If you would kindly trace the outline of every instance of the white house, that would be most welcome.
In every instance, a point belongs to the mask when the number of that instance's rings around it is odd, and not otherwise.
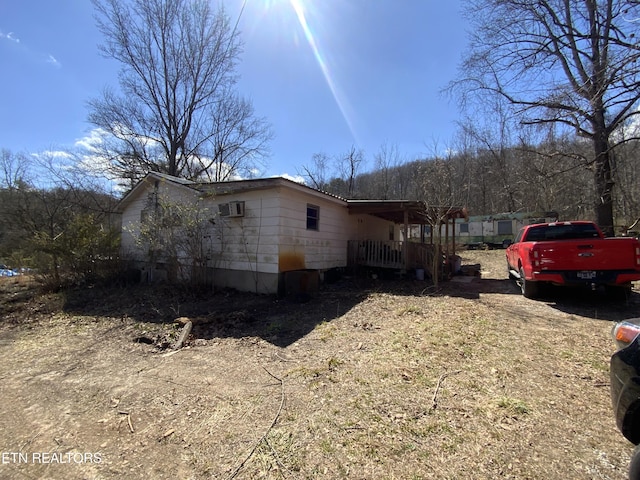
[[[424,203],[411,201],[346,200],[283,178],[270,178],[211,183],[197,183],[158,173],[150,173],[120,201],[119,210],[122,214],[122,254],[137,265],[149,280],[174,276],[186,279],[199,275],[216,286],[261,293],[284,293],[289,290],[312,288],[326,272],[356,264],[403,269],[418,268],[421,257],[415,250],[419,243],[406,241],[403,235],[409,224],[424,223]],[[178,231],[168,240],[153,245],[149,237],[173,229]],[[167,253],[166,243],[172,241],[176,243],[171,254]],[[149,219],[153,219],[153,229],[149,230]],[[301,284],[310,281],[311,288]],[[191,219],[188,226],[185,221],[186,216]]]

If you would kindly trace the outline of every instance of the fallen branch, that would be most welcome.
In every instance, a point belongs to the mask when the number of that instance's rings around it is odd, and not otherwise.
[[[127,422],[131,433],[135,433],[132,423],[131,419],[131,415],[130,412],[126,411],[118,411],[119,414],[128,416],[127,417]]]
[[[277,452],[265,436],[264,441],[267,446],[268,446],[272,453],[278,466],[284,471],[289,471],[287,467],[281,462],[279,456]]]
[[[193,325],[192,321],[188,320],[185,324],[178,339],[172,347],[175,350],[179,350],[184,344],[188,337],[191,332]]]
[[[230,480],[236,477],[240,471],[253,455],[262,442],[264,442],[269,446],[270,446],[266,439],[270,432],[276,424],[283,409],[285,400],[284,383],[282,379],[274,375],[264,367],[263,368],[270,376],[278,381],[281,387],[281,399],[279,407],[271,423],[265,432],[255,444],[244,460],[238,465],[228,478]]]
[[[437,396],[444,380],[444,379],[450,375],[459,373],[461,372],[459,369],[458,371],[450,372],[446,372],[442,374],[439,378],[433,395],[431,409],[430,407],[429,411],[435,411],[438,405],[437,400]]]
[[[127,418],[128,423],[131,433],[134,433],[134,430],[131,419],[131,415],[129,414],[128,413]]]

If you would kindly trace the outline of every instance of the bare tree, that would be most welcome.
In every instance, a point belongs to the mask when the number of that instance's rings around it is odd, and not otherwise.
[[[396,174],[398,167],[405,162],[396,144],[389,144],[385,142],[381,145],[379,150],[374,156],[374,167],[376,171],[377,183],[378,191],[376,196],[383,199],[393,198],[397,195]]]
[[[594,203],[596,220],[606,233],[613,234],[613,179],[612,151],[618,144],[614,132],[640,115],[640,46],[637,39],[637,24],[630,20],[640,17],[640,3],[623,0],[542,0],[533,2],[517,0],[467,0],[469,16],[475,27],[469,51],[462,65],[463,79],[455,83],[465,100],[482,98],[483,93],[501,96],[516,107],[523,123],[542,125],[552,123],[558,128],[569,128],[577,134],[590,140],[594,152],[589,162],[593,170],[595,188]]]
[[[218,179],[226,167],[225,178],[234,171],[250,168],[250,163],[265,154],[271,130],[264,120],[254,118],[252,104],[232,91],[237,80],[235,70],[241,50],[239,36],[222,7],[216,11],[212,10],[211,3],[205,0],[93,0],[97,13],[97,24],[105,39],[101,49],[104,56],[120,62],[120,93],[107,89],[100,98],[91,100],[89,120],[112,138],[104,144],[103,155],[108,161],[112,171],[120,177],[134,181],[151,170],[194,179],[202,177]]]
[[[441,158],[436,154],[433,159],[424,163],[418,175],[420,179],[420,197],[426,206],[426,220],[429,225],[432,239],[433,250],[425,265],[429,272],[435,287],[437,288],[444,264],[448,261],[449,245],[443,245],[443,227],[447,224],[452,213],[459,206],[463,191],[459,189],[454,168],[453,156],[450,152],[446,158]]]
[[[459,125],[463,131],[477,146],[484,165],[481,173],[484,182],[488,181],[497,185],[495,202],[500,204],[500,209],[511,212],[517,211],[522,207],[519,193],[524,179],[520,178],[514,156],[515,151],[512,147],[518,143],[516,138],[517,134],[523,135],[522,128],[513,119],[513,114],[509,104],[499,97],[493,97],[490,102],[485,102],[481,109],[481,114],[473,119],[469,118]]]
[[[2,149],[0,152],[0,188],[5,188],[10,191],[18,188],[20,184],[28,180],[28,166],[29,162],[26,156],[20,153],[16,154],[7,149]]]
[[[45,152],[28,156],[20,154],[15,156],[9,152],[4,152],[2,166],[6,179],[0,182],[0,254],[3,258],[10,259],[17,265],[35,267],[50,286],[57,288],[67,281],[90,280],[105,274],[111,274],[117,266],[118,239],[117,222],[113,212],[117,199],[101,190],[80,171],[74,168],[74,160],[62,152]],[[20,163],[12,165],[12,158]]]
[[[327,191],[328,187],[328,181],[327,179],[330,160],[327,154],[321,152],[313,154],[311,165],[302,165],[302,171],[298,173],[304,177],[309,184],[309,185],[318,190]]]
[[[364,162],[364,152],[360,149],[356,149],[356,147],[352,146],[349,151],[342,156],[336,158],[336,162],[337,168],[343,180],[346,182],[347,190],[346,194],[348,198],[354,198],[356,191],[356,180],[361,167]]]
[[[210,111],[211,134],[205,138],[202,146],[195,155],[197,162],[192,162],[190,174],[191,178],[199,178],[204,177],[210,181],[226,181],[237,175],[248,177],[256,176],[260,168],[264,166],[261,160],[269,154],[268,143],[273,137],[270,125],[266,120],[255,116],[252,103],[231,91],[219,97],[215,108]],[[204,156],[198,153],[204,151]]]

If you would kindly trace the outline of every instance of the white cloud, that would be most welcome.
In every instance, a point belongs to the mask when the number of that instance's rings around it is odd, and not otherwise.
[[[46,62],[58,68],[61,68],[62,66],[61,64],[53,55],[49,54],[47,59]]]
[[[46,150],[41,152],[32,154],[34,157],[39,158],[64,159],[71,159],[75,157],[72,154],[66,151],[58,150]]]
[[[90,152],[97,152],[104,143],[104,138],[108,135],[106,131],[100,128],[95,128],[90,131],[89,134],[75,141],[74,146],[80,148],[84,149]]]
[[[20,44],[22,53],[27,55],[36,61],[42,61],[53,66],[57,68],[62,68],[62,64],[54,55],[50,54],[44,54],[44,53],[32,50],[29,46],[21,43],[21,41],[13,32],[5,33],[0,29],[0,40],[4,39],[5,40],[12,42],[16,44]]]
[[[291,175],[287,173],[282,173],[284,174],[278,175],[278,176],[295,182],[301,184],[306,184],[305,178],[300,175]]]
[[[104,155],[104,146],[105,138],[109,135],[104,129],[98,128],[94,128],[86,135],[75,141],[74,146],[80,151],[80,166],[86,171],[94,173],[103,173],[107,171],[109,163],[108,160]]]
[[[6,39],[15,43],[20,43],[20,39],[16,37],[15,36],[13,32],[10,32],[6,34],[4,33],[0,30],[0,38],[2,38]]]
[[[617,141],[621,141],[622,140],[640,136],[640,106],[635,110],[635,114],[631,118],[630,122],[625,125],[619,126],[612,134],[613,138]]]

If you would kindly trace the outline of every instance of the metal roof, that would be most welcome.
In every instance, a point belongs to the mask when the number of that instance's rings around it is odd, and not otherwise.
[[[422,201],[412,200],[347,200],[336,195],[318,190],[282,177],[277,177],[200,183],[183,179],[169,175],[155,172],[151,172],[142,180],[119,202],[118,208],[121,212],[124,208],[144,185],[154,179],[173,183],[181,187],[216,196],[253,190],[269,189],[281,186],[298,190],[315,195],[321,196],[346,205],[350,214],[369,214],[397,224],[404,224],[406,211],[408,224],[432,224],[457,218],[468,218],[466,208],[455,206],[431,206]]]
[[[348,209],[350,214],[370,214],[397,224],[403,224],[405,221],[405,211],[407,215],[407,222],[410,224],[432,224],[457,218],[467,218],[467,212],[465,208],[456,206],[431,206],[422,201],[402,200],[347,200]]]

